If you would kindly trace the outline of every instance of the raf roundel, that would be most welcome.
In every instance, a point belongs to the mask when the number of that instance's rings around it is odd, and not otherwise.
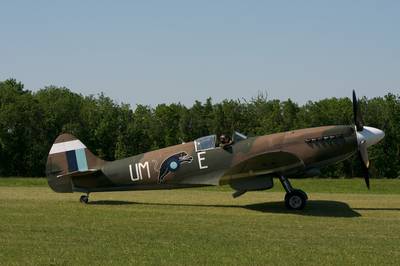
[[[173,161],[170,163],[170,168],[173,169],[177,169],[178,167],[178,166],[177,162]]]
[[[179,161],[174,158],[175,159],[172,159],[169,163],[170,172],[171,171],[176,171],[179,167]]]

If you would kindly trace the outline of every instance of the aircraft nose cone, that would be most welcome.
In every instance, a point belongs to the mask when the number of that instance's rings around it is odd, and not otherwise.
[[[364,126],[362,131],[358,131],[357,134],[357,139],[359,144],[366,142],[367,147],[371,146],[376,144],[384,138],[385,134],[382,130],[376,128],[365,126]]]

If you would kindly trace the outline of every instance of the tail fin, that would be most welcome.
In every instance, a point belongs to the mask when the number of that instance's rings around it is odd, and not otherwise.
[[[51,148],[47,159],[46,170],[46,174],[49,186],[56,192],[72,192],[73,188],[72,177],[89,175],[99,171],[105,162],[91,153],[83,143],[71,134],[63,134],[58,136]]]

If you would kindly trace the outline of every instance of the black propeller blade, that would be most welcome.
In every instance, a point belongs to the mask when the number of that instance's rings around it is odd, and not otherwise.
[[[362,162],[362,169],[363,175],[367,188],[370,189],[370,181],[369,183],[370,175],[369,168],[365,164],[362,159],[362,156],[360,150],[359,152],[359,156]]]
[[[355,90],[353,90],[353,108],[354,122],[356,126],[357,130],[358,131],[362,131],[364,126],[364,124],[362,116],[358,102],[356,95]]]

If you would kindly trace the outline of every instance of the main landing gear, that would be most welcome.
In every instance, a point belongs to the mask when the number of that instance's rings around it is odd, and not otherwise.
[[[88,203],[89,199],[89,193],[86,194],[88,195],[82,195],[80,198],[80,202],[86,204]]]
[[[303,191],[298,189],[293,189],[288,179],[284,176],[280,176],[279,179],[283,186],[286,192],[285,199],[285,204],[288,209],[298,210],[302,210],[305,206],[308,198],[307,194]]]

